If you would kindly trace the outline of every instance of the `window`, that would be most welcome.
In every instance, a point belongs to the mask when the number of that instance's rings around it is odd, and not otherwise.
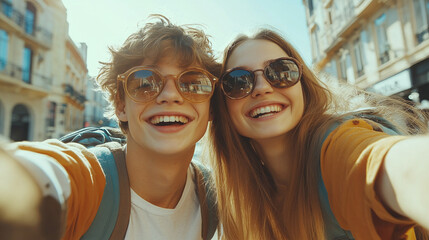
[[[0,29],[0,71],[4,69],[6,67],[8,56],[8,44],[9,40],[8,35],[6,31],[2,29]]]
[[[320,51],[318,36],[319,32],[319,28],[317,25],[314,30],[311,34],[312,50],[313,62],[316,62],[318,60]]]
[[[308,7],[310,16],[314,15],[313,14],[314,9],[313,0],[309,0],[307,1],[308,3]]]
[[[342,80],[347,81],[347,72],[346,61],[344,57],[343,56],[340,60],[340,64],[341,78]]]
[[[356,72],[358,77],[362,76],[364,73],[364,64],[363,51],[362,44],[360,38],[358,38],[354,41],[353,46],[353,48],[356,66]]]
[[[379,59],[381,64],[382,64],[390,60],[389,51],[390,51],[390,47],[387,36],[386,32],[387,24],[386,14],[384,13],[374,21],[375,24],[377,40]]]
[[[24,50],[23,58],[22,73],[22,80],[27,83],[31,83],[31,79],[32,63],[32,56],[33,54],[31,49],[27,47],[25,47]]]
[[[415,14],[416,28],[416,34],[417,42],[420,43],[429,38],[429,28],[428,24],[429,20],[429,0],[413,0],[414,10]]]
[[[348,76],[347,72],[350,65],[350,55],[347,49],[344,54],[341,56],[340,61],[340,76],[343,81],[348,82]]]
[[[325,72],[337,79],[338,77],[337,63],[336,59],[332,59],[331,61],[327,63],[323,70]]]
[[[36,9],[32,3],[27,2],[26,10],[25,15],[25,32],[28,34],[32,35],[34,34],[36,18]]]
[[[48,103],[48,111],[47,126],[50,127],[55,127],[56,111],[57,103],[52,101],[51,101],[49,102]]]
[[[29,133],[31,121],[30,113],[27,107],[21,104],[19,104],[13,107],[12,114],[11,124],[10,135],[10,139],[14,141],[18,141],[29,140]]]
[[[1,9],[4,14],[8,17],[10,18],[12,15],[12,10],[13,12],[11,0],[2,0],[1,3]]]

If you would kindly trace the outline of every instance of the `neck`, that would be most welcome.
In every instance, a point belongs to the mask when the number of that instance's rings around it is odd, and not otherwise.
[[[254,145],[255,149],[261,156],[263,162],[273,177],[275,182],[277,186],[281,188],[287,186],[290,181],[291,174],[294,169],[291,169],[292,161],[294,157],[293,148],[293,143],[288,136],[283,135],[276,137],[267,139],[257,140],[253,140],[252,144]]]
[[[194,151],[194,147],[182,153],[172,155],[168,155],[156,152],[150,151],[141,147],[133,142],[128,142],[126,152],[126,161],[130,184],[131,188],[141,197],[147,201],[157,206],[165,208],[175,208],[180,199],[186,183],[187,173]]]

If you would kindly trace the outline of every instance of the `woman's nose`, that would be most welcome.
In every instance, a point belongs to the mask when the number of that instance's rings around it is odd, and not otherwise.
[[[263,73],[258,71],[258,72],[255,73],[255,86],[253,91],[251,95],[252,97],[256,97],[262,95],[268,94],[273,92],[273,88],[266,78],[264,74]]]

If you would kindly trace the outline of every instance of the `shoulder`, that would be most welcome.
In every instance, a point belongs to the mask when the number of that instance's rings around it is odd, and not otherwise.
[[[384,133],[390,135],[398,135],[400,134],[393,125],[386,120],[382,118],[374,116],[370,118],[356,117],[350,117],[342,121],[338,121],[331,124],[326,130],[324,140],[329,137],[333,138],[332,137],[336,135],[349,134],[355,134],[363,132],[370,135],[373,134],[377,135],[380,133]]]
[[[50,139],[40,142],[31,142],[27,141],[23,142],[16,142],[11,144],[11,147],[14,148],[29,151],[41,153],[67,152],[68,151],[81,152],[86,150],[86,149],[83,145],[75,143],[64,143],[56,139]]]

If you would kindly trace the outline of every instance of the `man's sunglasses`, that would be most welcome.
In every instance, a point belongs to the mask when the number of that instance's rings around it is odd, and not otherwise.
[[[174,78],[175,80],[177,90],[183,98],[191,102],[203,102],[207,100],[212,96],[217,79],[206,70],[199,68],[191,68],[187,69],[176,76],[171,75],[163,76],[154,68],[146,66],[137,66],[130,69],[126,72],[118,75],[117,79],[122,82],[126,93],[133,101],[141,103],[148,102],[156,98],[162,91],[168,78]]]
[[[222,90],[227,97],[231,99],[240,99],[252,94],[256,84],[255,72],[260,71],[262,72],[268,82],[275,88],[286,88],[294,86],[300,80],[302,73],[302,66],[296,59],[288,57],[284,57],[269,61],[263,69],[251,70],[241,67],[231,69],[225,72],[220,79],[221,86]]]

